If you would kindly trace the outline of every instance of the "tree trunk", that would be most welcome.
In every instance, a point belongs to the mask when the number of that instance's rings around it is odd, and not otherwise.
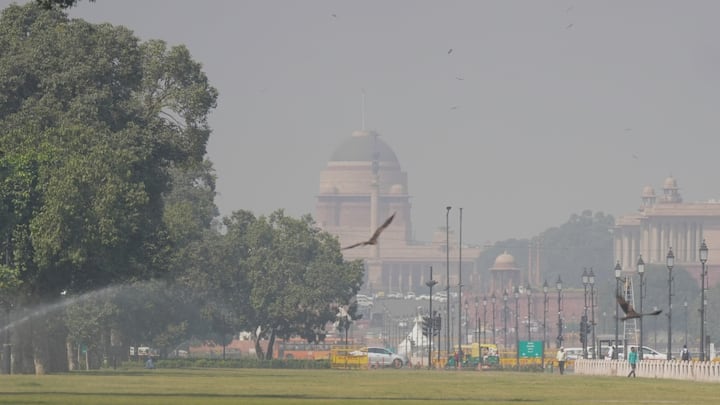
[[[66,340],[66,349],[67,355],[68,371],[74,371],[78,369],[78,364],[76,360],[76,356],[75,347],[76,347],[73,341],[68,337]]]
[[[36,375],[45,375],[49,370],[47,366],[49,359],[48,353],[49,351],[47,338],[48,334],[48,330],[45,319],[37,319],[33,321],[32,333],[33,359]]]
[[[271,361],[274,355],[274,343],[276,335],[274,330],[272,330],[268,341],[268,345],[266,351],[266,359]]]
[[[263,350],[260,344],[260,337],[258,336],[254,336],[254,340],[256,353],[257,358],[261,360],[265,359],[265,355]]]

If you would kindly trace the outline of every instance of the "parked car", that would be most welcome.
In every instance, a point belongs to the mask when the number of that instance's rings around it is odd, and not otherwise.
[[[659,352],[647,346],[643,346],[642,357],[643,360],[667,360],[667,355]],[[625,359],[624,350],[624,346],[619,346],[618,349],[619,359]],[[637,348],[637,345],[630,345],[631,349],[633,347]]]
[[[388,349],[379,347],[367,347],[351,352],[350,355],[355,356],[368,356],[368,362],[371,367],[388,367],[401,368],[410,362],[408,358],[395,353]]]
[[[566,360],[573,360],[582,359],[583,355],[583,348],[581,347],[573,347],[569,348],[564,348],[566,355]]]

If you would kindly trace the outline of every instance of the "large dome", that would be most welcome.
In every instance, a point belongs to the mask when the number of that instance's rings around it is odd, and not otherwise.
[[[338,148],[332,154],[330,161],[360,161],[369,162],[375,160],[375,153],[377,153],[377,160],[380,162],[389,162],[398,163],[397,157],[391,148],[383,141],[379,137],[377,133],[370,131],[354,131],[351,137],[342,142]]]

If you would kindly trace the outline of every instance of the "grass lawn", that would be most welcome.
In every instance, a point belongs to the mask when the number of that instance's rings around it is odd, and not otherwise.
[[[608,404],[717,404],[720,399],[720,384],[638,378],[634,379],[534,373],[500,372],[403,370],[356,370],[352,371],[318,370],[236,369],[199,369],[167,370],[160,369],[87,372],[41,376],[0,375],[0,404],[207,404],[398,404],[470,403],[501,404],[531,403],[556,405],[585,403]]]

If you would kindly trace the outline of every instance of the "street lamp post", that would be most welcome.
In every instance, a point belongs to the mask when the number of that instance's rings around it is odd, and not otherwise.
[[[591,320],[590,324],[592,337],[592,347],[593,349],[592,358],[595,359],[597,358],[597,351],[595,333],[595,326],[594,309],[595,305],[594,298],[594,292],[595,276],[593,271],[591,267],[589,274],[589,279],[591,295]]]
[[[462,212],[463,208],[461,206],[459,209],[459,241],[458,246],[459,250],[458,267],[458,337],[458,356],[459,360],[463,359],[462,340],[463,342],[462,335],[462,288]],[[461,361],[458,361],[457,367],[460,367]],[[467,305],[467,302],[464,303]]]
[[[657,321],[658,317],[654,317],[654,347],[657,347],[657,332],[658,328],[657,325]],[[653,311],[657,311],[659,307],[655,306],[653,307]]]
[[[491,295],[492,311],[492,343],[496,345],[496,330],[495,321],[496,307],[495,309],[496,299],[495,292],[493,291]]]
[[[548,297],[548,291],[549,287],[547,281],[548,280],[544,280],[543,287],[543,292],[544,296],[543,303],[543,354],[541,367],[544,369],[544,365],[545,351],[547,347],[547,342],[546,344],[547,336],[547,332],[546,323],[547,319]]]
[[[672,284],[673,280],[672,275],[672,270],[674,266],[674,260],[675,258],[671,247],[670,247],[666,257],[666,265],[668,269],[668,331],[667,354],[667,360],[672,360]]]
[[[586,268],[584,268],[581,278],[584,290],[584,305],[583,314],[581,318],[580,327],[580,332],[582,348],[583,358],[586,359],[588,358],[587,345],[587,338],[588,308],[588,304],[587,300],[588,292],[587,288],[589,284],[589,274]]]
[[[685,298],[683,303],[685,314],[685,331],[684,342],[685,346],[687,346],[688,336],[688,305],[687,298]]]
[[[640,304],[639,308],[641,314],[643,311],[644,292],[645,288],[644,283],[644,278],[645,264],[642,258],[641,254],[638,259],[637,266],[637,271],[639,275],[640,281]],[[644,331],[643,318],[642,315],[639,319],[640,325],[640,338],[639,347],[641,348],[638,355],[641,362],[643,359],[643,350],[642,350],[644,339]]]
[[[557,308],[558,320],[557,324],[558,328],[558,335],[556,339],[556,345],[558,349],[563,345],[563,333],[562,310],[562,280],[559,274],[556,284],[557,294],[558,292],[557,299]]]
[[[482,339],[482,343],[487,343],[487,336],[486,332],[487,326],[487,319],[486,315],[487,305],[487,298],[485,295],[482,302],[483,306],[483,313],[482,332],[483,334]]]
[[[519,311],[519,306],[518,308],[520,294],[519,287],[516,286],[514,291],[515,305],[515,336],[516,340],[515,344],[516,356],[516,366],[519,371],[519,360],[520,356],[519,351],[519,325],[518,321]]]
[[[532,341],[531,334],[531,288],[529,282],[526,288],[527,302],[527,327],[528,341]]]
[[[504,332],[504,337],[503,344],[506,351],[507,349],[507,324],[508,308],[507,304],[508,296],[507,290],[505,290],[503,294],[504,309],[503,320],[504,326],[503,330]]]
[[[469,323],[468,308],[468,302],[466,298],[464,302],[465,318],[465,340],[464,338],[466,345],[468,342],[468,327]]]
[[[615,349],[612,354],[613,359],[618,359],[619,339],[619,315],[618,310],[619,304],[616,298],[615,313],[615,338],[614,342],[615,346]],[[618,260],[614,269],[614,273],[616,281],[616,288],[615,295],[620,297],[620,284],[622,272],[622,268]]]
[[[476,295],[474,300],[475,308],[475,326],[474,341],[479,343],[480,339],[480,334],[481,330],[480,321],[478,317],[478,313],[479,301],[477,296]]]
[[[432,270],[432,266],[430,266],[430,276],[429,280],[425,284],[429,287],[430,293],[429,306],[429,310],[428,317],[429,315],[428,342],[428,369],[432,368],[432,346],[434,334],[435,324],[435,318],[432,307],[432,288],[437,284],[437,280],[433,280]]]
[[[450,290],[450,280],[449,257],[450,252],[449,243],[449,214],[452,207],[447,205],[446,210],[446,281],[446,299],[447,319],[446,317],[448,323],[446,329],[446,351],[449,355],[450,351],[450,344],[451,340],[450,335],[450,331],[452,327],[450,322],[451,320],[450,307],[451,303]]]
[[[707,273],[706,264],[708,257],[708,248],[704,239],[699,250],[700,256],[700,260],[702,265],[701,272],[701,293],[700,320],[700,361],[705,361],[705,348],[706,344],[705,329],[705,305],[706,307],[705,299],[706,279]]]

